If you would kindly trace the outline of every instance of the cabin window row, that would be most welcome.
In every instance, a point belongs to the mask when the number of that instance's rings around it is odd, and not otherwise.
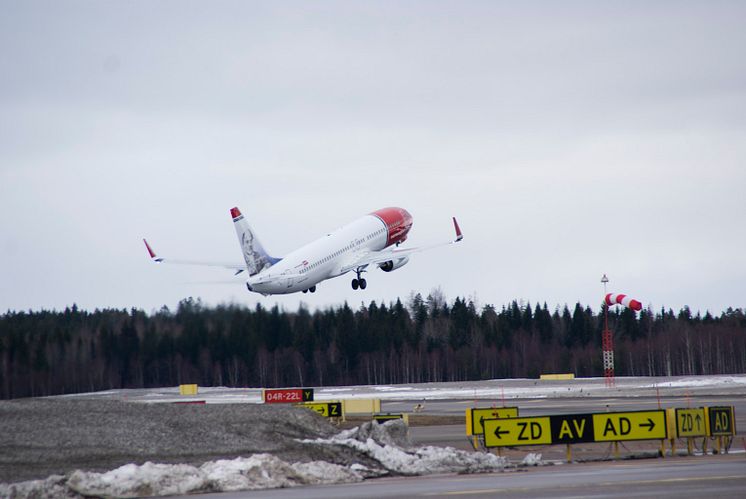
[[[302,270],[302,272],[306,272],[311,269],[314,268],[323,263],[326,263],[331,260],[331,259],[340,255],[344,252],[352,249],[353,245],[349,245],[332,254],[325,257],[319,261],[314,263]],[[367,238],[369,240],[374,237],[383,233],[385,229],[380,229],[375,232],[368,235]]]

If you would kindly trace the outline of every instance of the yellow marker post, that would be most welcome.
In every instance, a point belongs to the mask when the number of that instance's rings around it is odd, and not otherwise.
[[[564,373],[560,374],[540,374],[540,380],[571,380],[575,379],[574,373]]]
[[[180,395],[197,395],[198,393],[198,385],[196,384],[183,384],[179,386],[179,389]]]

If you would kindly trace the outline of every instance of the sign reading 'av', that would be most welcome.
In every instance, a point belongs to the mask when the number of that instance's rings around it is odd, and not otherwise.
[[[552,439],[553,443],[568,443],[593,442],[594,438],[593,421],[592,414],[582,414],[578,415],[567,415],[551,416]]]

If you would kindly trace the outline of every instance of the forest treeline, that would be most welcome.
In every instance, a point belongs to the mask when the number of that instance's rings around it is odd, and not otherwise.
[[[128,388],[168,386],[193,382],[202,386],[261,387],[407,383],[523,377],[537,377],[541,373],[573,372],[576,376],[602,376],[601,334],[603,327],[603,309],[596,312],[580,304],[549,309],[545,303],[532,306],[515,301],[500,308],[490,305],[479,307],[463,297],[448,303],[438,292],[424,298],[418,294],[403,302],[361,304],[356,310],[347,305],[312,312],[302,306],[293,312],[257,305],[254,309],[236,305],[209,307],[192,298],[182,300],[174,312],[165,307],[151,315],[139,309],[83,311],[74,306],[61,311],[8,312],[0,317],[0,399]],[[746,373],[746,317],[742,309],[728,309],[719,316],[694,314],[689,309],[634,312],[616,307],[609,311],[609,325],[614,334],[616,375],[680,375]]]

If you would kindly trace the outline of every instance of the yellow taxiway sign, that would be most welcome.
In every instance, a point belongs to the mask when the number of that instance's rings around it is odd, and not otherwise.
[[[667,439],[666,414],[664,410],[655,410],[653,411],[640,411],[593,414],[594,441],[598,442],[607,441],[616,441],[662,439]]]

